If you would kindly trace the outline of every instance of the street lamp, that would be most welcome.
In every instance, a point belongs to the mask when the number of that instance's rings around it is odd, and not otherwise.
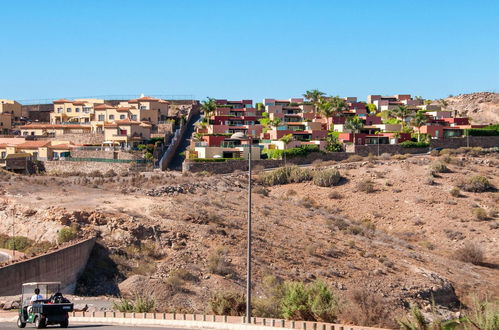
[[[231,136],[231,139],[242,141],[249,141],[248,164],[248,193],[247,226],[247,270],[246,293],[246,321],[249,325],[251,322],[251,245],[252,237],[251,233],[252,229],[252,218],[251,213],[252,195],[251,191],[252,187],[251,179],[252,173],[251,163],[252,157],[252,138],[245,135],[244,133],[239,132],[235,133]]]

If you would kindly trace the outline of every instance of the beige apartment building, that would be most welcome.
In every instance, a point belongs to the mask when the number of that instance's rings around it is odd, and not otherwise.
[[[142,141],[150,139],[151,135],[151,129],[152,125],[144,122],[135,121],[128,119],[123,120],[117,120],[111,123],[107,123],[103,124],[104,132],[105,143],[108,142],[114,145],[119,145],[123,147],[134,147],[138,145]]]
[[[168,118],[169,112],[169,102],[164,100],[145,96],[124,102],[120,102],[119,106],[125,108],[134,108],[140,110],[141,118],[138,120],[147,121],[156,124],[160,121],[164,121]]]
[[[12,121],[15,122],[19,122],[22,115],[22,108],[21,104],[13,100],[0,99],[0,113],[8,113],[12,115]]]
[[[27,136],[50,137],[56,137],[61,136],[65,134],[76,134],[91,133],[91,126],[82,124],[58,124],[36,123],[33,123],[25,125],[19,127],[22,136]]]
[[[90,124],[94,111],[94,107],[98,104],[103,104],[105,100],[99,99],[78,99],[73,101],[64,99],[60,99],[53,102],[54,104],[54,111],[50,115],[50,120],[52,124],[59,124],[68,122],[75,123],[86,124]]]

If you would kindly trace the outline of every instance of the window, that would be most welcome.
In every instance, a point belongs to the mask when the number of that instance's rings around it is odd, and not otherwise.
[[[91,109],[91,107],[84,107],[83,110],[84,113],[90,113]]]
[[[2,152],[1,153],[1,157],[3,160],[6,156],[6,152],[4,151]]]
[[[66,112],[70,113],[68,112],[72,112],[72,108],[68,108],[67,107]]]
[[[131,118],[131,120],[136,121],[137,119],[137,115],[132,115]]]
[[[105,120],[105,116],[103,115],[98,115],[98,121],[104,121]]]
[[[114,120],[114,115],[109,115],[109,120]]]
[[[147,106],[142,106],[141,104],[140,109],[141,110],[147,110]]]
[[[120,115],[120,119],[122,120],[126,118],[125,115],[121,114],[123,115]]]
[[[80,112],[80,108],[75,108],[75,112]]]
[[[62,113],[63,112],[63,108],[57,108],[57,113]]]

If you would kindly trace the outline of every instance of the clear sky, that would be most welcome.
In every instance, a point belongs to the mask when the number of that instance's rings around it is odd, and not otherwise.
[[[499,0],[449,0],[349,1],[209,0],[144,1],[78,0],[0,0],[0,98],[31,99],[120,94],[191,94],[200,99],[207,97],[237,99],[248,98],[259,102],[263,97],[286,98],[300,96],[305,90],[316,88],[333,95],[365,97],[369,94],[409,93],[429,98],[439,98],[447,95],[478,91],[499,91]]]

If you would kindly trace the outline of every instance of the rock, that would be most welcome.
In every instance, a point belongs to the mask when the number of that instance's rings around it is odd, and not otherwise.
[[[79,303],[81,304],[74,304],[74,310],[77,311],[87,311],[88,309],[88,305],[86,304]]]
[[[149,280],[149,277],[141,275],[133,275],[128,278],[119,284],[118,287],[122,296],[130,296],[136,294],[136,293],[141,291],[141,287],[142,288],[146,285]]]

